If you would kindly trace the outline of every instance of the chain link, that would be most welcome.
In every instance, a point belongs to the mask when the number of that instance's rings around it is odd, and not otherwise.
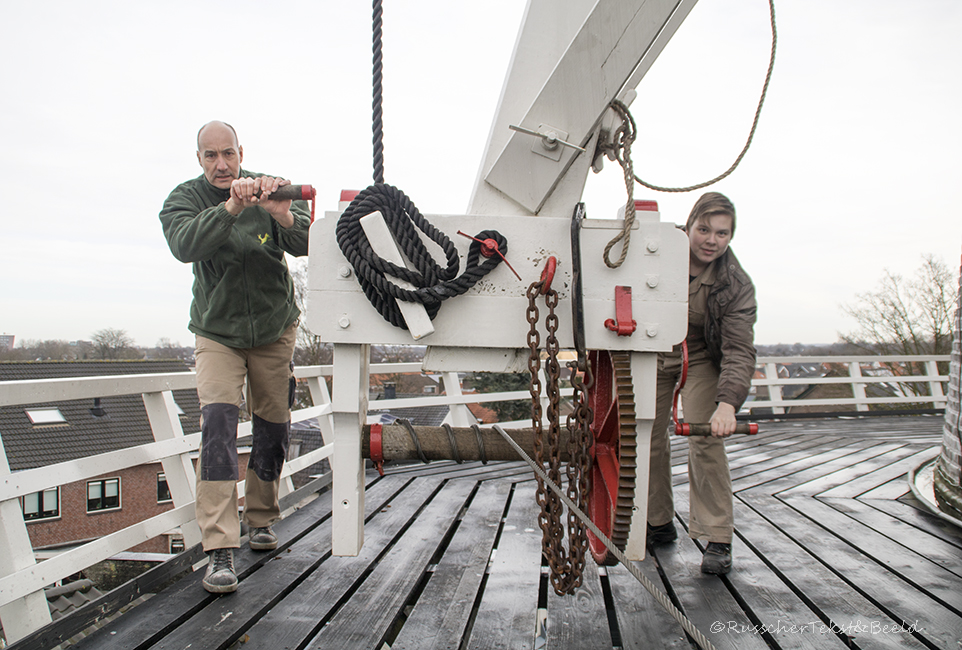
[[[530,389],[535,458],[551,481],[561,485],[560,404],[560,365],[558,360],[559,346],[557,331],[559,323],[555,310],[558,304],[558,293],[539,282],[532,283],[526,294],[529,302],[526,317],[530,326],[527,340],[530,350],[528,366],[531,377]],[[539,475],[536,500],[540,507],[539,524],[542,530],[543,552],[550,568],[550,582],[558,595],[571,594],[581,585],[587,546],[586,528],[576,514],[569,511],[565,525],[563,518],[565,508],[560,498],[546,486]],[[589,426],[592,418],[583,383],[572,372],[572,381],[582,388],[576,388],[576,408],[573,416],[569,415],[566,422],[569,431],[568,462],[565,472],[567,480],[567,497],[585,510],[589,486],[591,437]],[[543,293],[548,312],[545,320],[546,384],[548,430],[544,431],[542,424],[540,334],[538,330],[539,312],[536,298]]]

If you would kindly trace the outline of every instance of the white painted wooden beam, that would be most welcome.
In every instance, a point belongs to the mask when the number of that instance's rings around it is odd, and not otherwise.
[[[410,265],[404,257],[386,224],[381,213],[377,211],[363,217],[359,221],[374,252],[384,259],[400,267],[406,267]],[[433,333],[434,327],[425,307],[420,303],[397,300],[397,304],[399,308],[410,333],[414,340],[419,340]],[[404,280],[395,278],[395,283],[404,289],[413,291],[417,288]]]

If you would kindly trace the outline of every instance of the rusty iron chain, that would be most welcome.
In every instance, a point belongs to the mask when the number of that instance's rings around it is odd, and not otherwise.
[[[535,458],[551,481],[561,484],[560,413],[560,365],[558,359],[559,345],[557,334],[559,321],[555,312],[558,302],[558,293],[539,282],[532,283],[527,292],[529,302],[526,317],[530,326],[527,339],[530,351],[528,365],[531,376],[530,389]],[[542,530],[542,548],[550,569],[550,582],[558,595],[572,594],[581,584],[587,546],[586,528],[574,513],[570,512],[563,524],[564,505],[559,497],[546,486],[539,475],[536,500],[540,507],[539,524]],[[574,416],[567,419],[570,436],[568,464],[565,471],[568,483],[567,496],[584,510],[586,506],[590,471],[590,411],[587,407],[586,397],[582,394]],[[548,313],[545,320],[546,384],[548,429],[545,433],[542,424],[541,388],[541,336],[538,330],[540,312],[536,302],[539,295],[544,295]],[[563,543],[567,537],[567,550]]]

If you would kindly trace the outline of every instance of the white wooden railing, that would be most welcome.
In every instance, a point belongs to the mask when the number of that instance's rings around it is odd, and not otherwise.
[[[194,521],[194,468],[191,456],[199,448],[200,432],[183,433],[171,391],[196,388],[195,374],[181,373],[0,382],[0,406],[23,405],[141,393],[155,440],[148,444],[34,469],[10,472],[0,433],[0,620],[9,643],[51,622],[43,589],[100,561],[180,526],[188,548],[199,541],[198,527],[185,525]],[[937,362],[949,362],[949,355],[920,357],[767,357],[757,360],[764,376],[753,380],[753,389],[767,388],[769,397],[748,402],[744,410],[768,408],[777,414],[796,406],[844,406],[856,411],[866,411],[876,404],[929,404],[937,409],[945,405],[943,386],[949,377],[938,373]],[[175,508],[38,563],[23,520],[20,497],[119,470],[156,462],[162,463]],[[307,383],[315,406],[292,413],[294,422],[317,417],[326,444],[284,464],[281,495],[292,492],[291,476],[332,455],[333,426],[331,400],[324,378],[333,374],[332,365],[296,368],[295,375]],[[530,399],[527,391],[463,395],[457,373],[443,373],[444,395],[371,401],[371,410],[443,404],[450,405],[455,426],[464,426],[468,403]],[[851,386],[852,397],[797,399],[784,399],[782,388],[795,385],[817,385],[843,384]],[[791,364],[844,364],[850,373],[847,377],[779,377],[779,371]],[[371,364],[371,375],[421,372],[421,363]],[[897,368],[925,367],[924,376],[887,376],[879,364],[892,364]],[[866,397],[865,386],[873,384],[901,387],[891,397]],[[927,386],[928,395],[913,395],[903,388],[909,384]],[[250,422],[239,427],[239,437],[250,433]]]
[[[853,411],[866,412],[874,405],[896,406],[925,404],[930,408],[945,408],[945,387],[949,379],[948,374],[940,374],[937,364],[950,362],[950,355],[902,356],[837,356],[759,357],[757,368],[764,373],[764,377],[752,380],[753,391],[757,396],[759,388],[767,388],[769,397],[746,402],[742,411],[770,408],[774,414],[782,414],[800,407],[816,407],[815,410],[841,406]],[[783,399],[783,388],[790,386],[815,386],[844,385],[850,387],[851,397],[819,397],[792,399]],[[779,372],[796,364],[811,365],[837,370],[846,369],[849,376],[780,377]],[[866,385],[882,385],[890,395],[869,398],[866,394]],[[915,366],[922,366],[926,371],[921,375],[913,374]]]

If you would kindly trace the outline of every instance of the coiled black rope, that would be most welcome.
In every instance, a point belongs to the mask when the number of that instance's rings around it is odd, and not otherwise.
[[[459,258],[457,249],[447,236],[424,218],[410,199],[400,189],[379,182],[361,191],[341,215],[336,230],[337,245],[351,265],[366,296],[381,315],[394,326],[408,329],[396,301],[416,302],[424,305],[430,318],[435,317],[443,300],[463,294],[500,263],[502,258],[497,255],[487,258],[481,256],[481,244],[474,240],[470,246],[463,273],[458,277]],[[410,269],[398,266],[378,256],[371,247],[360,224],[360,218],[376,211],[381,213],[398,246],[412,265]],[[418,234],[419,229],[441,248],[446,259],[446,267],[441,267],[431,255]],[[499,232],[489,230],[476,234],[475,240],[494,239],[501,254],[507,255],[507,241]],[[388,279],[389,275],[414,285],[415,290],[404,289]]]

